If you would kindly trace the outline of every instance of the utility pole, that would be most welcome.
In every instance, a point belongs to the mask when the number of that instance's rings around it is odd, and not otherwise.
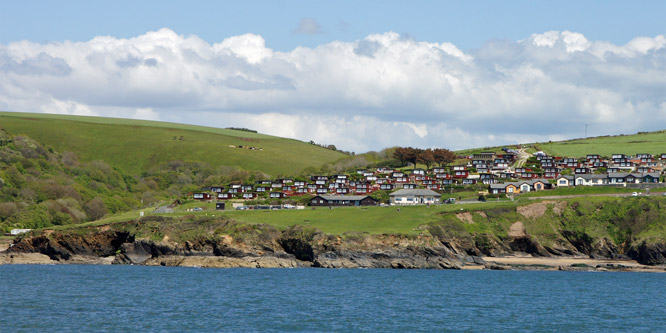
[[[587,132],[588,124],[585,124],[585,138],[587,138]]]

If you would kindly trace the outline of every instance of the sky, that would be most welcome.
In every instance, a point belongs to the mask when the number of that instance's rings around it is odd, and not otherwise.
[[[268,134],[327,144],[359,153],[393,146],[438,147],[457,149],[574,138],[588,136],[666,130],[666,1],[322,1],[27,1],[3,2],[0,12],[0,110],[146,119],[220,127],[246,127]]]

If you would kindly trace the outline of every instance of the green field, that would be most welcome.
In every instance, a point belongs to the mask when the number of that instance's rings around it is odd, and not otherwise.
[[[215,203],[193,202],[177,207],[175,213],[153,214],[154,207],[140,209],[108,216],[100,220],[74,225],[53,226],[48,228],[60,230],[90,226],[97,226],[136,219],[140,211],[144,211],[144,216],[158,215],[172,217],[195,216],[207,216],[214,217],[225,216],[242,223],[257,224],[269,224],[283,229],[293,225],[303,225],[312,226],[330,234],[340,235],[346,232],[357,232],[375,234],[397,234],[416,235],[423,232],[417,228],[421,225],[440,220],[440,213],[479,210],[504,207],[515,207],[519,201],[490,201],[460,205],[414,206],[400,207],[393,206],[385,207],[335,207],[331,209],[318,206],[315,210],[311,207],[301,210],[247,210],[241,211],[233,210],[229,202],[226,211],[215,211]],[[201,206],[205,211],[194,212],[185,210]]]
[[[527,152],[532,153],[541,150],[551,156],[572,157],[584,157],[588,154],[596,154],[609,157],[613,154],[621,154],[634,155],[640,153],[649,153],[655,155],[659,155],[666,152],[666,130],[628,135],[607,136],[582,139],[536,143],[527,143],[510,145],[468,149],[457,151],[455,152],[460,155],[469,155],[486,151],[500,153],[502,147],[507,147],[515,149],[516,146],[522,146],[526,148],[534,147],[537,149],[528,149]]]
[[[584,157],[588,154],[598,154],[604,156],[609,156],[613,154],[621,154],[634,155],[638,153],[649,153],[655,155],[659,155],[666,152],[666,131],[658,131],[631,135],[611,136],[555,142],[537,144],[537,147],[552,156]]]
[[[402,207],[398,208],[394,206],[386,207],[340,207],[331,209],[325,208],[312,209],[307,206],[305,210],[253,211],[241,211],[225,212],[224,215],[240,222],[249,223],[262,223],[274,225],[283,228],[296,224],[312,226],[326,233],[339,235],[348,232],[366,232],[372,234],[394,234],[417,235],[423,232],[417,228],[425,224],[441,220],[440,213],[464,210],[482,210],[486,208],[505,206],[515,206],[515,203],[487,203],[456,205],[422,206]]]
[[[225,216],[242,223],[273,225],[282,229],[295,225],[302,225],[315,227],[323,232],[335,235],[340,235],[350,232],[354,233],[418,235],[424,231],[417,228],[425,224],[441,220],[441,213],[450,212],[480,210],[503,207],[516,207],[516,202],[490,202],[459,205],[417,206],[399,208],[394,206],[386,207],[338,207],[331,209],[320,207],[314,209],[307,207],[303,210],[283,210],[215,211],[212,205],[197,205],[209,210],[198,212],[189,212],[179,211],[175,213],[157,215],[174,217],[191,216],[207,216],[214,217]],[[136,219],[139,215],[140,210],[136,210],[106,217],[101,220],[75,225],[54,226],[49,228],[59,230],[75,229],[83,227],[98,226]],[[143,209],[145,216],[151,216],[153,208]]]
[[[273,176],[297,174],[304,169],[310,167],[317,168],[326,163],[335,161],[347,155],[296,140],[274,137],[250,132],[150,121],[108,118],[4,112],[0,112],[0,126],[14,135],[26,135],[49,147],[61,152],[70,151],[76,153],[82,161],[102,160],[129,173],[138,174],[155,166],[172,160],[195,161],[205,162],[214,167],[229,166],[247,170],[261,171]],[[262,150],[254,150],[228,147],[238,145],[262,148]]]

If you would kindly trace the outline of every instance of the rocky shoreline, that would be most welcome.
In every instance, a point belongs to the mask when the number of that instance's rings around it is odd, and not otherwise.
[[[658,265],[654,266],[642,265],[633,260],[612,260],[566,257],[554,259],[531,257],[509,257],[475,258],[476,262],[468,263],[461,266],[443,267],[430,265],[426,267],[418,266],[402,261],[394,261],[387,265],[362,265],[352,260],[326,261],[315,264],[294,259],[271,257],[247,257],[237,258],[206,256],[190,256],[169,255],[156,258],[151,258],[138,265],[151,266],[182,267],[211,268],[380,268],[403,269],[451,269],[474,270],[528,270],[551,271],[586,271],[609,272],[666,272],[666,265]],[[116,256],[102,257],[75,255],[66,260],[55,260],[46,255],[39,253],[6,253],[0,252],[0,265],[9,264],[19,265],[24,264],[51,265],[63,264],[86,265],[106,265],[119,264]]]
[[[293,268],[302,267],[325,268],[454,269],[527,270],[666,272],[666,261],[659,247],[642,248],[638,246],[630,248],[622,254],[615,245],[605,240],[596,240],[593,245],[570,242],[557,248],[545,248],[525,234],[520,225],[516,225],[505,242],[488,243],[442,236],[364,235],[332,236],[296,225],[284,231],[268,227],[255,227],[254,237],[233,237],[229,235],[220,235],[214,238],[196,238],[186,241],[174,241],[165,236],[160,240],[138,238],[129,231],[110,230],[104,227],[90,229],[85,232],[69,233],[46,230],[40,234],[17,239],[4,251],[0,252],[0,264],[114,264],[183,267],[226,268],[242,267],[251,268]]]

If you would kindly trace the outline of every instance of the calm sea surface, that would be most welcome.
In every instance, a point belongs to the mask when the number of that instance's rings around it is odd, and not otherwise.
[[[666,274],[633,273],[495,271],[475,271],[284,269],[207,269],[128,266],[90,266],[60,265],[56,266],[0,265],[0,331],[221,331],[440,331],[444,330],[513,331],[666,331]]]

